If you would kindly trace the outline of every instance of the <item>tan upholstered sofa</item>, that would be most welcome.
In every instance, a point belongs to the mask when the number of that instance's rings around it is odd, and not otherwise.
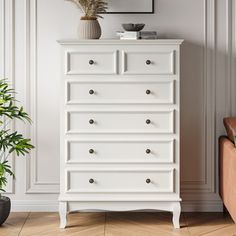
[[[219,165],[220,169],[220,194],[224,204],[234,221],[236,224],[236,148],[234,143],[236,134],[236,117],[232,117],[234,118],[225,118],[224,120],[224,124],[226,128],[227,133],[227,137],[221,137],[220,140],[220,161]]]

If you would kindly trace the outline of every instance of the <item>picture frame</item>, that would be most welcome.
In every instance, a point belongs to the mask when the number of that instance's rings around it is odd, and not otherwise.
[[[154,0],[107,0],[108,4],[108,9],[106,13],[104,14],[154,14]]]

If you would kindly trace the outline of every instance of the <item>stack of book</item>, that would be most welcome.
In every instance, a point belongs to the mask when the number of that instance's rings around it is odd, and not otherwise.
[[[140,32],[132,31],[119,31],[118,30],[117,35],[121,40],[130,40],[147,39],[157,39],[157,32],[153,31],[138,31]]]

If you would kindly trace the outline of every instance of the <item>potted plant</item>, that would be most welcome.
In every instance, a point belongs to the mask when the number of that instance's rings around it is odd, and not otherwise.
[[[16,101],[14,95],[15,93],[13,89],[9,88],[7,81],[3,79],[4,80],[0,80],[0,142],[0,225],[2,225],[5,221],[9,215],[11,205],[9,197],[2,196],[2,193],[5,192],[5,187],[7,183],[7,175],[11,175],[14,179],[14,174],[10,165],[9,162],[10,155],[14,153],[18,156],[25,156],[34,146],[30,143],[30,139],[24,138],[22,134],[21,134],[16,131],[12,131],[9,127],[12,121],[17,120],[28,122],[32,122],[26,112],[24,112],[23,107],[19,107],[15,105]]]
[[[78,35],[79,39],[99,39],[101,36],[101,28],[99,23],[97,19],[100,18],[104,18],[99,14],[107,12],[106,11],[107,7],[107,2],[104,0],[66,0],[74,3],[81,9],[84,14],[85,15],[81,17],[78,29]]]

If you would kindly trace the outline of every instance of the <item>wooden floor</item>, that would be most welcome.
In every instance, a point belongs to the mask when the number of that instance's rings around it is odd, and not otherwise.
[[[185,236],[189,235],[194,236],[202,235],[211,236],[236,236],[236,226],[227,214],[219,213],[184,213],[181,217],[181,230],[174,229],[171,223],[171,214],[167,213],[141,213],[132,212],[128,213],[74,213],[69,215],[68,220],[68,227],[65,229],[58,229],[59,218],[57,213],[12,213],[5,224],[0,227],[0,236],[64,236],[129,236],[158,236],[181,235]]]

